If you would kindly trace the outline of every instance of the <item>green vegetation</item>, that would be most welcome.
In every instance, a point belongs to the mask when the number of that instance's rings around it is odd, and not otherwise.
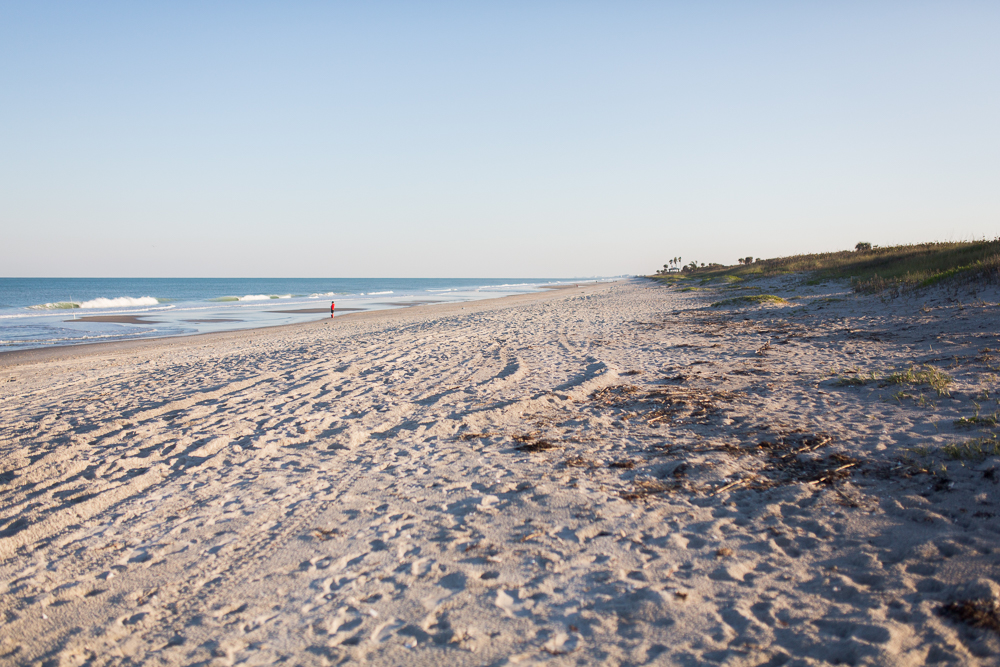
[[[699,266],[695,263],[684,266],[682,274],[673,273],[655,277],[671,282],[688,277],[713,280],[729,280],[806,272],[814,272],[807,282],[814,285],[830,279],[850,279],[856,291],[870,293],[930,286],[945,281],[958,280],[990,282],[1000,282],[1000,238],[988,241],[945,242],[879,247],[866,243],[858,243],[855,250],[754,260],[748,263],[745,257],[735,266]]]
[[[983,437],[970,440],[960,444],[947,445],[941,449],[947,457],[956,460],[981,460],[989,456],[1000,456],[1000,441],[996,435],[989,437]]]
[[[923,368],[911,367],[907,370],[889,375],[883,381],[883,386],[890,385],[927,385],[934,389],[939,396],[945,396],[949,395],[948,385],[952,382],[952,377],[926,364]]]
[[[913,399],[919,406],[923,407],[934,406],[923,394],[915,394],[904,391],[900,391],[892,395],[893,400],[894,399],[901,404],[904,399]]]
[[[840,377],[834,382],[834,386],[863,386],[876,383],[881,387],[896,385],[928,385],[940,396],[945,396],[949,395],[948,385],[952,383],[952,377],[928,365],[921,367],[912,366],[905,370],[882,376],[876,371],[872,371],[866,374],[857,373]],[[893,396],[898,400],[904,398],[914,398],[909,393],[899,392]]]
[[[732,275],[723,275],[719,276],[710,276],[701,278],[700,282],[703,284],[728,285],[742,281],[743,279],[738,276]]]
[[[981,406],[975,403],[976,409],[975,415],[971,417],[963,417],[955,420],[954,425],[957,427],[964,427],[968,428],[979,427],[996,427],[1000,422],[1000,411],[997,411],[990,415],[984,416],[980,414]]]
[[[865,375],[856,374],[852,376],[844,376],[839,378],[834,384],[837,386],[862,386],[876,382],[879,380],[877,372],[873,371],[869,374]]]
[[[670,274],[659,274],[648,276],[647,277],[665,285],[672,285],[691,280],[690,276],[679,273],[672,273]]]
[[[736,305],[752,305],[772,303],[781,304],[789,303],[784,299],[775,295],[767,294],[761,294],[759,295],[751,295],[735,297],[716,302],[711,304],[712,307],[718,307]]]

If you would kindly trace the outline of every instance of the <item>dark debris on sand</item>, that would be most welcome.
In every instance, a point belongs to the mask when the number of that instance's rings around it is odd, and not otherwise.
[[[954,601],[939,608],[939,614],[952,620],[977,628],[990,630],[1000,635],[1000,609],[994,599],[972,599]]]

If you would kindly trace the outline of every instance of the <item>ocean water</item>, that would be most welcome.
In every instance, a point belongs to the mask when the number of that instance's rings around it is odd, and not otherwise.
[[[528,278],[518,279],[296,279],[180,278],[0,278],[0,351],[144,338],[184,335],[212,331],[246,329],[308,321],[329,317],[330,302],[335,300],[338,312],[406,307],[417,302],[458,302],[526,293],[561,284],[594,281]],[[94,321],[129,315],[137,317],[135,322]]]

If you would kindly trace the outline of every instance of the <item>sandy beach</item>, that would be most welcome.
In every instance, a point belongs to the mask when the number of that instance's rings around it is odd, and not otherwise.
[[[989,448],[997,433],[1000,290],[937,287],[894,299],[852,293],[843,281],[809,286],[801,275],[753,282],[785,303],[711,307],[740,290],[683,291],[641,279],[573,287],[499,299],[350,314],[306,324],[179,338],[0,354],[0,665],[376,664],[849,665],[1000,664],[1000,635],[962,612],[1000,601],[1000,461]]]

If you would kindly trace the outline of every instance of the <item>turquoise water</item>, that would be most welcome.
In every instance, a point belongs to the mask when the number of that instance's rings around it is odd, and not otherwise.
[[[531,292],[548,286],[581,281],[537,278],[497,279],[291,279],[49,278],[0,278],[0,351],[141,338],[183,335],[212,331],[243,329],[308,321],[327,317],[331,301],[335,301],[339,312],[405,307],[415,301],[459,302]],[[133,315],[141,318],[139,323],[87,322],[80,318],[116,316]],[[288,312],[323,308],[323,313]]]

